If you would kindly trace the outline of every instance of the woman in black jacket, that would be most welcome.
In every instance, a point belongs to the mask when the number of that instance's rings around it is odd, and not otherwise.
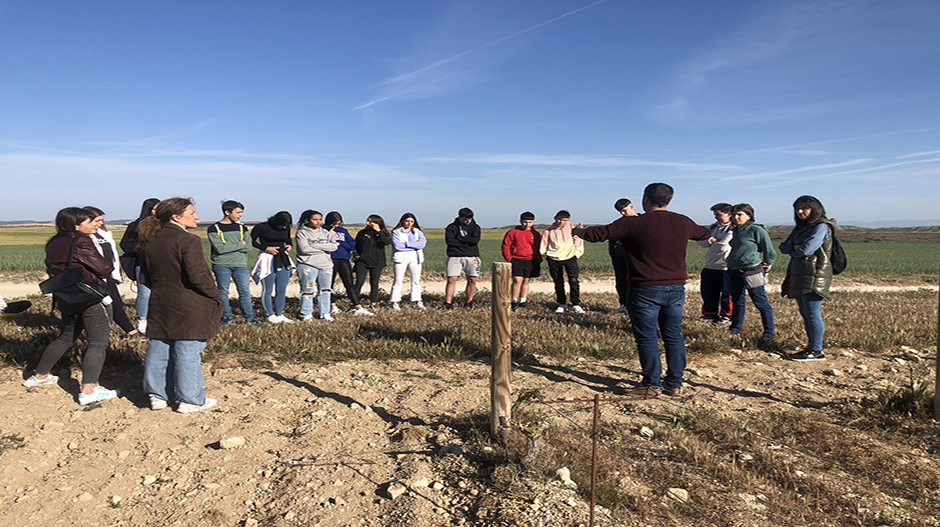
[[[373,213],[366,219],[366,227],[358,232],[355,241],[355,248],[357,255],[355,267],[356,281],[355,287],[357,297],[361,298],[361,291],[367,273],[369,275],[370,287],[370,301],[373,309],[377,306],[379,286],[379,281],[383,270],[386,265],[386,256],[385,247],[391,244],[391,236],[382,217]]]
[[[70,347],[76,335],[76,323],[81,322],[88,336],[88,346],[82,358],[82,382],[78,400],[81,406],[118,397],[118,392],[98,385],[98,379],[104,364],[111,327],[111,299],[107,295],[103,300],[73,315],[62,315],[59,337],[46,347],[42,354],[34,375],[27,379],[22,385],[28,388],[56,384],[59,378],[51,373],[51,369]],[[55,219],[56,233],[46,245],[46,267],[50,276],[55,276],[65,271],[71,254],[71,263],[68,268],[78,267],[82,269],[83,279],[87,282],[96,282],[103,287],[113,268],[112,264],[100,255],[90,236],[96,233],[95,215],[87,210],[75,207],[69,207],[59,211]]]
[[[287,323],[294,322],[283,314],[286,301],[286,291],[294,266],[288,253],[292,250],[291,239],[291,231],[292,217],[288,211],[281,211],[270,217],[266,222],[257,224],[251,231],[252,245],[260,250],[256,265],[252,273],[254,280],[262,284],[262,305],[270,323]]]
[[[135,306],[138,318],[137,328],[140,333],[146,334],[148,307],[151,292],[149,288],[139,282],[140,265],[140,254],[137,247],[137,239],[138,227],[141,221],[151,216],[155,207],[161,201],[156,198],[148,198],[142,204],[139,217],[128,225],[120,242],[120,246],[123,252],[121,259],[123,268],[125,272],[133,270],[133,274],[128,274],[130,279],[137,282],[137,296]]]

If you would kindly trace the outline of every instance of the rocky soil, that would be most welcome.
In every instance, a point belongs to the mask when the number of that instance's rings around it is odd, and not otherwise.
[[[122,398],[83,408],[75,402],[80,371],[61,371],[59,385],[29,389],[20,386],[25,372],[9,366],[0,371],[0,525],[307,525],[311,526],[588,525],[588,504],[559,476],[525,481],[526,492],[500,493],[487,486],[487,443],[478,439],[486,433],[490,366],[484,362],[358,361],[319,366],[270,363],[255,369],[240,368],[237,358],[225,358],[205,366],[207,394],[220,400],[217,409],[189,415],[148,409],[140,385],[140,370],[107,367],[101,384],[122,390]],[[934,351],[906,349],[878,358],[860,356],[850,350],[832,350],[828,362],[792,363],[758,350],[739,350],[706,358],[690,357],[686,396],[604,405],[603,419],[638,422],[637,435],[653,433],[683,407],[706,406],[732,412],[757,412],[774,408],[822,406],[835,398],[869,396],[873,390],[905,384],[907,362],[932,362]],[[514,365],[513,389],[539,389],[545,399],[611,397],[637,379],[637,365],[630,361],[550,360],[529,355]],[[737,504],[749,520],[741,525],[770,525],[753,495]],[[580,426],[590,426],[589,407],[572,404],[562,408]],[[611,519],[600,509],[596,525],[643,525],[642,519]],[[903,516],[904,501],[882,504]],[[659,489],[645,487],[655,500],[669,500]],[[549,411],[549,419],[564,420]]]

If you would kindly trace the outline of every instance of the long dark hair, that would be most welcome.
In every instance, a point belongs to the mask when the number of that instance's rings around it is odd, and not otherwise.
[[[148,198],[142,202],[140,213],[136,221],[141,221],[152,215],[154,207],[161,201],[157,198]]]
[[[731,210],[732,215],[739,211],[743,211],[749,216],[749,220],[744,224],[747,225],[756,221],[753,207],[749,204],[745,203],[741,203],[733,206]]]
[[[822,203],[815,197],[807,195],[803,195],[796,199],[793,204],[795,225],[800,226],[810,225],[818,222],[823,219],[826,219],[826,212]],[[805,220],[801,220],[796,214],[796,209],[808,208],[812,211]]]
[[[367,221],[371,221],[372,223],[377,224],[380,228],[380,232],[383,233],[388,237],[392,236],[391,235],[386,225],[384,220],[381,216],[376,214],[372,214],[367,217]],[[372,245],[377,245],[377,236],[373,235],[371,227],[366,227],[366,235],[370,238]]]
[[[331,228],[334,223],[338,222],[341,224],[343,223],[343,219],[340,213],[336,211],[331,211],[325,216],[324,221],[324,225]]]
[[[421,230],[420,226],[414,214],[409,212],[405,212],[401,217],[394,229],[403,228],[403,223],[406,219],[410,218],[414,220],[413,228]]]
[[[289,228],[292,223],[293,223],[291,214],[287,211],[279,211],[267,219],[267,223],[272,227],[281,229],[285,228]]]
[[[72,233],[77,234],[76,227],[86,220],[94,220],[96,215],[85,209],[77,207],[66,207],[57,212],[55,222],[56,234],[50,238],[46,245],[58,238]]]
[[[181,216],[190,205],[194,205],[192,198],[173,197],[159,202],[154,209],[153,215],[146,218],[139,224],[138,230],[137,247],[142,249],[148,243],[153,240],[156,236],[172,219],[174,215]]]
[[[316,215],[320,215],[322,220],[322,215],[319,211],[308,209],[302,213],[298,222],[298,227],[307,227],[307,224],[311,221],[312,217]]]
[[[86,206],[82,208],[92,213],[97,217],[100,216],[105,216],[105,212],[99,208],[92,206]],[[108,230],[105,224],[103,222],[100,229],[106,231]]]

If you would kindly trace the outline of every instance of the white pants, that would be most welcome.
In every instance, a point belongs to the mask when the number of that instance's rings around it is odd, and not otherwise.
[[[390,294],[390,302],[400,302],[402,295],[402,289],[406,267],[410,273],[411,281],[411,301],[416,302],[421,300],[421,287],[420,283],[421,265],[418,260],[418,254],[414,251],[405,251],[394,254],[393,262],[393,283]]]

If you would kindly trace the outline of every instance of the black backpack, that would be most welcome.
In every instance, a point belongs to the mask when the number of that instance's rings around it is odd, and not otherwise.
[[[831,229],[832,242],[831,251],[831,257],[830,259],[832,267],[832,271],[834,275],[839,274],[845,270],[847,266],[847,259],[843,247],[836,236],[835,227],[830,225]]]

